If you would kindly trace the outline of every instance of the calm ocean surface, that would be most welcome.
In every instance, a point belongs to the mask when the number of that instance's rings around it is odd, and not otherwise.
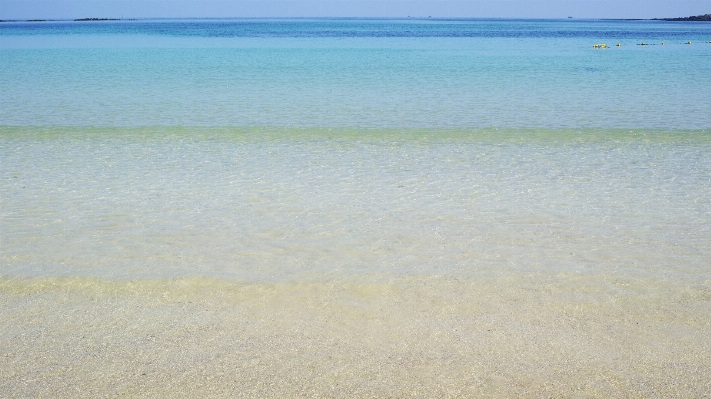
[[[0,324],[0,397],[182,396],[249,397],[703,397],[711,395],[711,95],[711,24],[653,21],[359,19],[238,19],[0,23]]]
[[[4,125],[77,126],[263,126],[435,128],[440,127],[633,128],[702,129],[711,127],[710,97],[711,77],[711,28],[709,24],[647,21],[383,20],[254,20],[1,23],[0,28],[0,82],[3,94],[0,98],[0,123]],[[622,47],[595,51],[592,45],[601,43]],[[644,41],[652,46],[636,46]]]

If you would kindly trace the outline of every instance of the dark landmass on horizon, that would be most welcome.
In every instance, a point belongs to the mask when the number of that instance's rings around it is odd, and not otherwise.
[[[707,14],[703,15],[693,16],[688,17],[670,18],[654,18],[653,20],[675,21],[696,21],[711,22],[711,14]]]
[[[641,20],[664,21],[694,21],[707,22],[711,22],[711,14],[706,14],[704,15],[692,16],[688,17],[668,18],[654,18],[650,19],[636,18],[606,18],[601,20],[612,20],[635,21]]]
[[[114,21],[119,20],[121,19],[113,18],[81,18],[79,19],[75,19],[72,21]]]
[[[57,22],[80,21],[130,21],[137,20],[134,18],[82,18],[80,19],[38,19],[16,20],[0,20],[0,23],[5,22]]]

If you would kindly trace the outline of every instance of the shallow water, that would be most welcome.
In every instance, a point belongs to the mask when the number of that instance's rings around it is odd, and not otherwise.
[[[384,130],[104,128],[20,128],[2,130],[2,277],[0,284],[4,376],[0,390],[11,396],[192,396],[206,393],[216,396],[503,396],[532,395],[657,397],[706,395],[711,353],[711,228],[711,137],[707,131]]]
[[[485,131],[393,131],[282,129],[97,129],[93,130],[12,128],[3,131],[3,274],[34,276],[73,275],[120,278],[169,278],[194,275],[261,281],[338,278],[367,273],[465,275],[481,269],[531,271],[643,269],[648,273],[707,273],[711,250],[711,136],[707,131],[665,132],[507,130]]]
[[[698,43],[710,30],[701,24],[577,21],[486,21],[281,20],[275,21],[148,21],[92,24],[0,24],[0,357],[0,397],[178,396],[245,397],[703,397],[711,395],[711,168],[711,97],[709,93],[711,44]],[[591,44],[620,37],[621,48],[594,51]],[[669,40],[665,46],[635,46],[641,40]],[[691,37],[694,45],[680,45],[681,37]]]

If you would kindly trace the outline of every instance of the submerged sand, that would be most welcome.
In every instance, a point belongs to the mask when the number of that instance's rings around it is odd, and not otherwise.
[[[0,393],[5,397],[413,397],[708,397],[711,390],[711,281],[694,282],[677,275],[666,278],[636,277],[630,273],[505,273],[484,274],[463,279],[429,276],[356,278],[329,282],[243,283],[198,277],[169,280],[116,281],[80,278],[50,278],[4,279],[0,284]]]
[[[708,132],[578,131],[344,131],[207,129],[159,129],[1,128],[3,162],[0,183],[0,397],[62,398],[129,397],[581,397],[698,398],[711,396],[711,137]]]

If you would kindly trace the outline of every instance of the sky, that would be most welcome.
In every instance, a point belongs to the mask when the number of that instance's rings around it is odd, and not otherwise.
[[[258,17],[418,17],[509,18],[565,18],[569,16],[576,18],[658,18],[687,16],[711,13],[711,0],[398,0],[260,0],[10,0],[0,0],[0,19],[50,19],[99,18],[205,18]]]

